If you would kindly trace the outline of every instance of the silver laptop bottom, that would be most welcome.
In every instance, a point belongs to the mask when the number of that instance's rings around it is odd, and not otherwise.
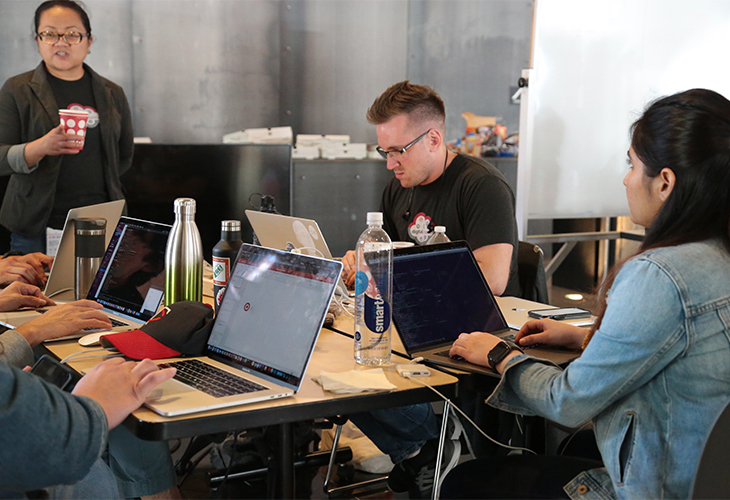
[[[159,385],[150,394],[143,405],[162,416],[175,416],[275,399],[291,396],[295,394],[293,390],[271,383],[260,378],[229,366],[208,357],[195,357],[193,358],[173,358],[154,361],[159,365],[167,365],[179,362],[198,361],[229,373],[234,376],[263,387],[262,389],[251,392],[231,395],[215,396],[177,380],[178,376]]]

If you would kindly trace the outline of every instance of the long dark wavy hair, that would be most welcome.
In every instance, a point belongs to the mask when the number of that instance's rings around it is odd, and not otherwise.
[[[730,101],[714,91],[703,89],[693,89],[658,99],[649,105],[643,114],[631,127],[631,145],[636,155],[644,165],[647,179],[655,178],[665,168],[672,169],[676,179],[674,187],[647,231],[639,253],[656,248],[712,239],[721,240],[730,253]],[[599,288],[598,298],[600,306],[598,317],[587,340],[600,326],[606,307],[606,297],[621,266],[617,263]]]

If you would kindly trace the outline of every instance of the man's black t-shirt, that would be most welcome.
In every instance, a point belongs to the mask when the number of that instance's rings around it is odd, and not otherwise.
[[[102,162],[101,134],[99,124],[99,118],[93,93],[90,73],[86,72],[81,79],[74,81],[61,80],[47,72],[47,77],[59,109],[70,109],[88,111],[89,117],[83,150],[74,155],[64,155],[56,186],[54,207],[47,225],[57,229],[62,229],[69,209],[109,201],[109,197],[106,191]]]
[[[515,214],[515,197],[504,176],[493,166],[484,160],[459,154],[453,160],[440,178],[431,183],[410,188],[403,188],[398,180],[393,178],[386,187],[383,194],[381,209],[384,215],[384,228],[392,239],[398,241],[412,241],[418,244],[425,244],[436,226],[445,226],[447,236],[452,240],[466,240],[473,250],[490,244],[508,243],[514,246],[509,280],[504,295],[520,295],[520,288],[517,273],[517,256],[518,238]]]

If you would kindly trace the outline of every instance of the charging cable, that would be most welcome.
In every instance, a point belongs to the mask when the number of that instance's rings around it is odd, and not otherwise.
[[[583,430],[591,424],[592,424],[592,421],[588,421],[582,426],[573,432],[567,439],[563,445],[561,442],[562,446],[562,451],[561,449],[559,455],[563,455],[568,446],[573,439],[579,432]]]
[[[51,298],[65,292],[74,290],[74,288],[73,287],[69,287],[67,288],[63,288],[56,291],[49,295],[46,296],[49,298]]]
[[[408,379],[418,383],[430,389],[447,402],[475,428],[480,434],[493,443],[499,446],[511,450],[528,452],[537,455],[537,453],[527,448],[508,445],[501,443],[490,436],[484,431],[463,411],[448,398],[436,389],[430,385],[417,378],[412,376],[408,373],[402,375]],[[417,363],[419,359],[422,360],[422,358],[416,358],[410,362],[412,363]]]
[[[95,349],[89,350],[79,351],[68,356],[60,361],[61,364],[65,364],[72,360],[76,361],[84,359],[90,359],[101,358],[106,359],[116,357],[123,357],[123,355],[116,350],[107,349]],[[96,352],[105,352],[108,353],[104,355],[98,354],[89,354]]]
[[[354,312],[350,310],[352,305],[352,301],[348,298],[342,299],[338,299],[336,292],[333,298],[335,302],[345,313],[354,318]]]
[[[338,282],[337,288],[333,296],[333,300],[338,307],[354,318],[354,314],[347,309],[345,304],[349,301],[349,297],[346,287],[344,291]],[[325,256],[318,248],[310,246],[305,246],[292,249],[291,252],[297,254],[304,254],[303,251],[309,251],[310,256],[313,251],[315,256],[330,260],[334,260]],[[343,298],[339,298],[338,290],[340,294]]]
[[[315,256],[327,259],[321,251],[315,247],[307,246],[303,246],[305,247],[298,247],[291,250],[292,253],[301,254],[303,250],[307,250],[311,252],[315,252]],[[333,259],[329,259],[327,260],[331,260]]]

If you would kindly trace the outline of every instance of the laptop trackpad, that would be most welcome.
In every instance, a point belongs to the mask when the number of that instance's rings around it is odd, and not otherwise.
[[[164,404],[169,403],[177,399],[181,396],[191,393],[204,394],[200,391],[178,381],[172,379],[164,382],[156,387],[147,397],[146,402],[151,403]]]

